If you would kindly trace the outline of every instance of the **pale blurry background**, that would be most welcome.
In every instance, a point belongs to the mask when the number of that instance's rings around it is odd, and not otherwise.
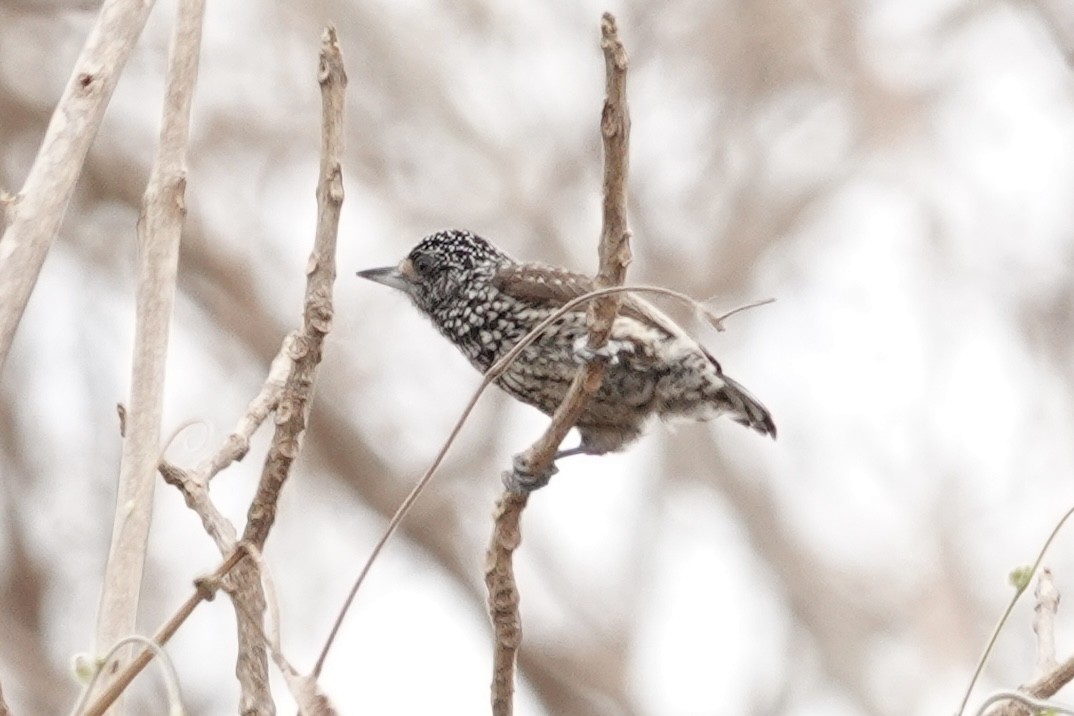
[[[774,444],[727,421],[670,428],[660,425],[624,456],[572,459],[529,504],[518,562],[525,633],[518,714],[952,714],[989,630],[1010,594],[1007,571],[1028,561],[1074,496],[1074,100],[1070,56],[1074,11],[1063,2],[942,0],[676,0],[672,2],[297,2],[209,4],[190,155],[188,204],[165,406],[165,433],[191,418],[202,422],[168,451],[173,462],[191,466],[217,446],[253,396],[284,334],[297,324],[314,221],[320,101],[314,72],[322,24],[337,24],[350,78],[336,321],[327,348],[305,453],[288,484],[266,554],[282,597],[284,651],[300,669],[309,669],[346,590],[392,512],[445,439],[480,376],[398,295],[353,277],[354,270],[396,262],[422,235],[442,227],[470,227],[516,256],[594,270],[599,229],[601,61],[598,45],[600,11],[614,11],[631,57],[633,281],[668,285],[726,308],[772,296],[777,303],[734,317],[726,334],[690,324],[730,372],[769,405],[781,432]],[[22,325],[0,386],[0,683],[17,716],[67,712],[76,691],[67,666],[72,654],[92,648],[97,597],[111,528],[120,445],[114,404],[126,400],[133,325],[135,222],[155,143],[172,4],[160,2],[124,75]],[[480,404],[437,478],[375,568],[329,660],[321,684],[344,714],[487,714],[491,656],[481,568],[501,471],[547,424],[543,416],[492,391]],[[98,5],[90,1],[0,0],[0,186],[14,192],[21,184]],[[174,489],[160,485],[141,625],[150,634],[220,557]],[[233,610],[221,599],[202,606],[169,647],[193,714],[235,713]],[[1035,652],[1027,598],[1004,633],[977,696],[1031,679]],[[213,482],[213,497],[241,524],[267,442],[262,434],[248,458]],[[1063,534],[1048,560],[1061,590],[1074,595],[1074,535]],[[158,673],[140,677],[134,710],[164,712]],[[1059,657],[1074,649],[1074,624],[1060,611]],[[280,688],[280,713],[294,709]]]

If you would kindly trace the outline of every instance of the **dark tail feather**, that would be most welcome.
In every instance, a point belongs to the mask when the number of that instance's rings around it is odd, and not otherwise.
[[[768,410],[742,386],[725,375],[720,375],[725,384],[716,394],[716,399],[735,421],[764,435],[776,438],[777,430]]]

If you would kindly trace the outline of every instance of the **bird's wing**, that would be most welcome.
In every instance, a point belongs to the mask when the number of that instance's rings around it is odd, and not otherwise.
[[[493,285],[499,290],[521,301],[539,302],[558,307],[596,289],[594,280],[589,276],[564,269],[540,264],[511,264],[500,269],[493,280]],[[623,294],[619,315],[631,318],[664,332],[670,337],[679,337],[697,343],[675,321],[651,304],[631,294]],[[722,369],[714,357],[698,343],[699,348],[722,374]],[[579,306],[578,311],[584,310],[584,306]]]

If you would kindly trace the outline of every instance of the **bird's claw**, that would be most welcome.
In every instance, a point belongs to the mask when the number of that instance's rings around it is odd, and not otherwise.
[[[628,341],[620,340],[608,340],[603,347],[596,349],[589,348],[587,336],[581,336],[574,341],[573,352],[576,360],[582,364],[589,363],[598,358],[603,358],[611,365],[616,365],[620,363],[622,354],[634,353],[635,348],[634,344]]]
[[[548,484],[552,476],[558,472],[558,468],[553,463],[541,474],[534,474],[528,462],[522,459],[522,455],[516,455],[513,460],[512,470],[502,472],[502,482],[506,489],[517,494],[528,494]]]

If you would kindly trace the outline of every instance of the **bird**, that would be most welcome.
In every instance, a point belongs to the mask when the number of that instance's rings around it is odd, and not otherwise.
[[[575,425],[581,439],[579,446],[556,453],[556,459],[575,454],[600,455],[619,451],[636,441],[652,418],[706,420],[725,415],[765,436],[776,437],[777,430],[769,411],[741,385],[726,375],[718,361],[677,323],[649,303],[629,293],[624,296],[606,346],[598,352],[587,349],[586,305],[580,305],[554,321],[493,382],[512,396],[550,416],[559,407],[580,365],[600,354],[607,360],[603,381]],[[595,289],[593,277],[551,265],[518,261],[472,231],[447,228],[424,237],[397,265],[360,271],[356,275],[401,291],[480,372],[484,373],[543,320],[565,304]],[[509,488],[527,492],[546,483],[551,475],[520,475],[518,461]]]

